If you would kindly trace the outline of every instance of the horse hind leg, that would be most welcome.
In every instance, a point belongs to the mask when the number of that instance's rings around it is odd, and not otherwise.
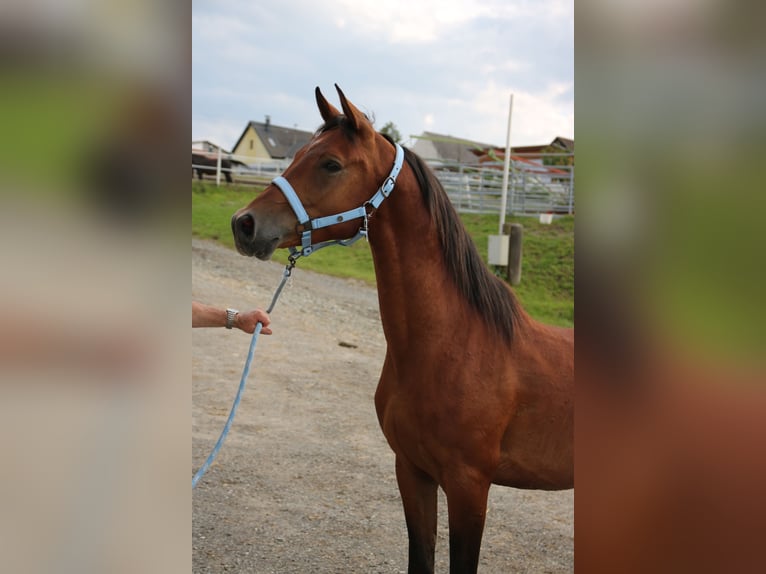
[[[400,455],[396,457],[396,476],[404,509],[409,541],[408,574],[433,574],[437,523],[437,483],[429,476],[405,461]]]
[[[486,515],[486,511],[490,482],[479,476],[471,477],[464,471],[459,478],[447,479],[442,486],[447,499],[449,522],[450,574],[469,574],[477,572],[482,538]]]

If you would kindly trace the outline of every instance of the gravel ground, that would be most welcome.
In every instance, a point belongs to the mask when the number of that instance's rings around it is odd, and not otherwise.
[[[300,270],[300,263],[272,314],[274,336],[260,336],[250,377],[231,431],[215,462],[193,492],[193,573],[405,573],[407,558],[406,530],[394,473],[394,458],[376,421],[373,398],[385,351],[375,289],[355,281],[338,279]],[[564,573],[573,571],[573,491],[541,492],[492,487],[479,568],[481,573]],[[194,329],[193,334],[193,472],[209,454],[224,424],[239,382],[250,339],[245,333],[220,329]],[[267,307],[285,268],[279,264],[247,258],[211,242],[192,239],[192,298],[208,303],[239,308]],[[448,572],[446,501],[440,491],[436,572]]]

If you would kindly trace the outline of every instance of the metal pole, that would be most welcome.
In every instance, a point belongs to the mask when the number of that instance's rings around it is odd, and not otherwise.
[[[510,99],[507,130],[507,134],[502,184],[501,193],[501,202],[499,232],[502,236],[506,214],[507,198],[509,174],[511,157],[511,125],[513,102],[513,94],[511,94]]]

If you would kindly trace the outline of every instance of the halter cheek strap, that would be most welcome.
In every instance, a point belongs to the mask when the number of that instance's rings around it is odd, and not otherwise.
[[[298,220],[299,224],[304,230],[300,232],[301,242],[301,249],[299,250],[294,247],[289,248],[292,258],[309,255],[319,249],[336,244],[348,246],[367,235],[368,206],[376,210],[393,191],[397,177],[403,165],[404,152],[402,147],[395,143],[396,155],[393,167],[389,175],[373,196],[361,206],[338,214],[311,219],[308,215],[299,197],[287,179],[281,176],[274,179],[272,183],[277,186],[287,199]],[[338,224],[357,218],[362,218],[363,222],[356,234],[350,238],[342,240],[336,240],[313,244],[311,236],[312,231]]]

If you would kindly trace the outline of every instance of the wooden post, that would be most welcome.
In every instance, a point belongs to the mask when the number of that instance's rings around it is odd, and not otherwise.
[[[510,235],[509,244],[509,250],[507,272],[507,277],[511,285],[517,285],[521,282],[522,262],[523,225],[516,223],[504,224],[503,229],[504,234]]]
[[[216,175],[216,186],[220,186],[221,170],[222,152],[221,148],[218,148],[217,160]]]

